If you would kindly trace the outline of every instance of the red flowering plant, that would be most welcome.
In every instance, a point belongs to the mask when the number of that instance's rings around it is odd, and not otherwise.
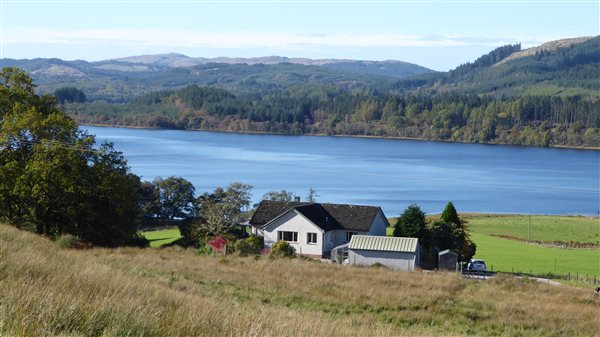
[[[224,237],[220,236],[216,236],[208,242],[208,244],[213,250],[214,251],[220,253],[225,253],[225,248],[228,242],[228,240]]]

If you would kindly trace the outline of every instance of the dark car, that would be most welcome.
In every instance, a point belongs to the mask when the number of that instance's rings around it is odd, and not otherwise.
[[[471,259],[467,267],[467,271],[471,272],[484,273],[487,271],[487,268],[484,260],[476,259]]]

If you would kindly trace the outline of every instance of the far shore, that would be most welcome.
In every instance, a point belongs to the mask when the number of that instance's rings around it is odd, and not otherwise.
[[[592,147],[560,145],[553,145],[546,147],[527,145],[521,145],[498,143],[473,143],[460,141],[427,139],[411,137],[387,136],[359,135],[344,135],[340,134],[334,135],[309,133],[303,134],[291,134],[255,131],[241,131],[219,130],[193,129],[180,129],[160,128],[136,126],[89,123],[77,123],[83,126],[105,127],[120,128],[137,129],[160,130],[194,131],[250,135],[267,135],[290,136],[303,136],[326,137],[353,138],[379,139],[398,140],[422,141],[431,142],[454,143],[467,144],[495,145],[519,147],[542,148],[571,149],[581,150],[600,151],[600,146]]]

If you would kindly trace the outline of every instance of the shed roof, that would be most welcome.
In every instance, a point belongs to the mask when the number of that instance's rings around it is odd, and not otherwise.
[[[441,251],[437,254],[440,255],[454,255],[458,256],[459,255],[455,252],[450,250],[451,249],[448,249]]]
[[[400,237],[372,236],[364,235],[353,235],[350,241],[349,249],[354,250],[370,250],[379,251],[402,252],[406,252],[415,253],[418,245],[418,238]]]

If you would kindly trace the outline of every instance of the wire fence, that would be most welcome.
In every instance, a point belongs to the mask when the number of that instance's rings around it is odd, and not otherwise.
[[[505,274],[522,277],[533,277],[557,280],[562,280],[577,283],[600,285],[600,276],[594,274],[574,272],[559,273],[547,272],[534,272],[533,268],[528,271],[523,271],[519,269],[511,268],[511,270],[494,270],[494,265],[490,265],[490,269],[484,272],[480,271],[468,271],[465,266],[459,265],[456,270],[460,272],[465,276],[469,277],[484,276],[493,276],[497,274]]]

